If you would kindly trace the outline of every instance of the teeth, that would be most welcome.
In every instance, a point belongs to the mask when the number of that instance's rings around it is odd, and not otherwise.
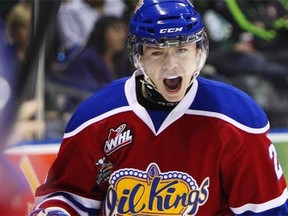
[[[168,77],[165,79],[175,79],[179,76],[170,76],[172,77]]]

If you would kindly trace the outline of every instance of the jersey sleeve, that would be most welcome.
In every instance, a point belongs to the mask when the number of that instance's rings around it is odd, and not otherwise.
[[[229,195],[228,200],[230,208],[235,215],[286,215],[288,212],[287,192],[286,183],[281,166],[277,159],[277,154],[274,146],[268,138],[266,133],[250,133],[242,131],[238,131],[237,138],[240,142],[236,144],[235,139],[236,138],[231,136],[229,142],[231,144],[226,146],[223,153],[223,161],[221,166],[224,191]]]
[[[39,187],[36,191],[36,200],[37,208],[60,207],[64,209],[72,215],[95,215],[99,211],[104,194],[96,182],[97,180],[97,170],[95,158],[101,158],[102,154],[101,149],[96,147],[98,139],[97,132],[91,133],[89,127],[73,136],[64,139],[56,159],[49,170],[47,178],[44,184]]]

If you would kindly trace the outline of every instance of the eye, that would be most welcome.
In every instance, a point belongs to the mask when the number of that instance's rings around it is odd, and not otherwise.
[[[188,51],[188,49],[184,47],[180,47],[182,48],[178,48],[177,51],[179,53],[183,53]]]
[[[163,52],[161,51],[157,51],[159,50],[151,52],[151,55],[154,56],[159,56],[163,54]]]

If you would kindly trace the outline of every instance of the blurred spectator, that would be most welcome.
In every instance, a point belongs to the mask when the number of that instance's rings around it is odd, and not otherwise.
[[[125,45],[127,34],[127,25],[122,18],[111,16],[104,16],[97,21],[88,41],[86,46],[81,51],[78,55],[68,66],[66,70],[62,74],[56,73],[51,77],[47,83],[47,97],[49,101],[46,103],[49,107],[50,110],[57,110],[60,114],[58,115],[69,119],[69,114],[74,110],[77,105],[87,97],[108,83],[117,78],[133,74],[133,67],[129,60]],[[52,115],[57,115],[54,111]],[[62,126],[66,124],[66,119],[64,123]]]
[[[210,51],[207,63],[213,66],[216,70],[218,76],[223,80],[223,75],[228,83],[229,82],[240,88],[248,93],[264,108],[270,119],[272,127],[288,127],[288,113],[286,108],[288,105],[288,98],[286,93],[288,89],[288,82],[287,78],[288,70],[288,51],[287,53],[288,45],[288,15],[287,10],[279,0],[249,0],[245,1],[237,0],[230,0],[208,1],[194,1],[197,7],[202,7],[203,19],[206,25],[210,41]],[[278,104],[277,108],[273,104]]]
[[[16,121],[12,129],[11,134],[7,142],[6,147],[8,147],[19,143],[20,142],[28,142],[33,140],[37,140],[38,138],[37,139],[38,134],[43,134],[45,129],[45,123],[42,121],[38,121],[33,118],[37,112],[37,109],[44,105],[39,103],[37,100],[31,99],[33,100],[28,100],[23,102],[20,107],[18,111]]]
[[[58,28],[60,43],[59,52],[57,58],[59,62],[66,62],[71,60],[74,56],[78,54],[78,48],[85,46],[95,24],[101,16],[106,15],[111,15],[115,16],[122,17],[124,11],[125,5],[122,0],[63,0],[58,13]]]
[[[0,153],[2,149],[2,148],[5,144],[6,138],[10,128],[11,122],[7,122],[10,118],[11,115],[9,111],[11,107],[11,93],[12,89],[11,85],[11,81],[15,81],[14,70],[16,69],[12,66],[16,64],[9,64],[14,62],[10,50],[8,49],[4,39],[5,37],[5,25],[4,18],[0,16],[0,39],[1,37],[0,44]]]
[[[0,117],[1,123],[1,132],[6,131],[6,137],[4,146],[7,147],[23,141],[30,141],[35,138],[39,133],[43,133],[44,129],[44,122],[38,121],[34,118],[37,112],[37,110],[41,105],[37,101],[33,99],[22,102],[16,94],[17,85],[23,80],[19,80],[22,70],[22,66],[25,61],[27,49],[30,41],[31,19],[32,15],[30,5],[25,2],[19,1],[18,3],[14,4],[8,12],[5,21],[0,23],[1,27],[0,26],[1,41],[0,46],[1,50],[0,55],[0,73],[1,81],[0,85],[1,91],[1,96],[5,96],[6,104],[2,104],[3,110],[0,109],[0,114],[3,116]],[[19,100],[21,104],[19,110],[17,108]],[[13,111],[18,111],[16,115]],[[13,128],[9,127],[13,124]],[[11,132],[11,136],[7,134]],[[12,132],[7,130],[12,129]]]
[[[79,47],[84,46],[93,28],[94,24],[99,18],[103,14],[104,0],[63,0],[59,9],[58,14],[58,28],[61,46],[63,46],[64,51],[67,55],[74,50]]]
[[[6,21],[6,30],[8,42],[11,46],[10,49],[15,50],[16,59],[17,59],[20,64],[22,64],[25,59],[25,56],[28,45],[30,40],[31,20],[32,14],[31,9],[29,4],[20,2],[20,3],[14,5],[9,12]]]
[[[132,67],[130,63],[125,49],[125,45],[127,33],[126,23],[120,18],[109,16],[104,16],[96,24],[85,47],[81,52],[71,63],[67,68],[64,75],[65,77],[65,81],[73,86],[88,92],[93,93],[108,83],[117,78],[132,74]]]
[[[103,15],[108,16],[124,17],[123,16],[123,15],[127,9],[126,8],[126,2],[131,2],[131,0],[116,0],[118,1],[112,0],[104,0],[105,4],[104,3],[104,8]]]
[[[223,16],[221,20],[226,20],[232,28],[223,40],[219,40],[222,49],[224,53],[219,52],[219,49],[211,54],[211,60],[216,59],[213,63],[230,73],[236,66],[240,72],[247,73],[256,73],[266,75],[278,76],[286,77],[288,64],[286,60],[288,56],[287,50],[288,44],[287,38],[288,34],[288,17],[287,10],[281,5],[279,1],[270,0],[251,0],[243,1],[231,0],[227,1],[218,1],[214,3],[210,3],[214,9],[214,18]],[[219,29],[213,32],[211,31],[213,27],[211,23],[215,24],[215,20],[213,23],[209,18],[210,25],[208,27],[208,32],[210,27],[210,36],[219,35],[220,29],[222,30],[224,22],[222,21]],[[222,61],[221,63],[216,60],[219,55],[219,58],[225,57],[225,59],[229,58],[230,61]],[[233,61],[236,64],[225,64],[225,63]],[[216,40],[212,38],[212,43]],[[211,18],[211,11],[207,11],[209,12]],[[207,13],[204,19],[208,17]]]

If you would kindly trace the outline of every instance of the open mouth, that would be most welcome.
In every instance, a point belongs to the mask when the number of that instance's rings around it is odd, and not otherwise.
[[[174,92],[179,90],[181,86],[182,80],[182,78],[180,77],[175,77],[171,78],[164,79],[164,81],[163,81],[165,86],[168,91],[174,91]]]

